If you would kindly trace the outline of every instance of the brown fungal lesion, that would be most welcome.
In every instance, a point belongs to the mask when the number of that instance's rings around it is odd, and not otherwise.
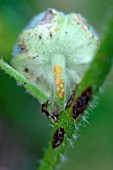
[[[56,148],[63,142],[64,138],[64,128],[61,127],[57,129],[54,135],[52,142],[52,148]]]
[[[84,112],[88,105],[92,95],[92,87],[88,87],[78,98],[73,106],[72,113],[73,120],[74,118],[75,120],[78,116]]]
[[[21,42],[18,43],[18,44],[20,48],[23,53],[27,53],[28,51],[24,42],[19,43]]]
[[[66,107],[65,105],[65,110],[69,109],[68,108],[72,106],[72,115],[73,119],[75,119],[81,114],[84,112],[88,105],[92,95],[92,87],[88,87],[77,99],[75,103],[74,100],[78,86],[78,84],[75,89],[73,91],[68,101],[67,102]],[[56,103],[54,101],[54,109],[52,113],[49,113],[48,108],[49,103],[50,105],[50,100],[46,101],[48,102],[42,104],[42,112],[44,112],[48,118],[52,118],[54,121],[54,122],[58,122],[59,117],[63,112],[63,111],[59,113],[59,109]]]
[[[29,72],[29,69],[27,67],[23,70],[27,73]]]
[[[41,25],[45,25],[46,24],[51,23],[55,15],[56,15],[55,10],[51,9],[48,9],[48,10],[43,18],[40,22],[39,24]]]
[[[50,100],[46,101],[48,102],[42,104],[41,111],[46,114],[46,116],[49,118],[51,118],[55,121],[53,122],[58,122],[58,118],[60,114],[59,115],[59,110],[57,105],[56,104],[55,102],[54,104],[54,108],[53,113],[49,113],[48,109],[49,103],[50,105]]]
[[[58,118],[60,114],[59,115],[59,110],[57,105],[58,104],[54,103],[54,110],[52,114],[50,114],[51,118],[53,118],[54,122],[58,122]]]
[[[40,35],[38,36],[40,40],[42,39],[42,35]]]
[[[49,112],[47,111],[47,107],[50,103],[49,99],[47,102],[42,104],[42,106],[41,111],[45,113],[48,118],[49,116]]]
[[[50,31],[49,35],[52,39],[53,34],[52,36],[52,31],[51,33]]]
[[[65,110],[69,108],[72,104],[73,103],[76,92],[76,91],[78,87],[78,85],[75,86],[77,87],[73,90],[71,95],[67,102],[66,107],[65,105]]]

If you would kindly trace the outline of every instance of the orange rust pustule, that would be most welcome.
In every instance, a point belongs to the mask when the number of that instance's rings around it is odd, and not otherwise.
[[[60,30],[57,28],[55,28],[54,31],[57,32]]]
[[[56,86],[56,90],[57,96],[60,98],[58,99],[62,99],[64,97],[65,91],[64,86],[64,82],[65,82],[62,76],[63,75],[62,68],[62,67],[57,64],[55,64],[54,67],[54,77]]]
[[[63,94],[61,92],[59,95],[60,100],[61,99],[63,98]]]
[[[56,91],[59,95],[60,90],[61,89],[57,87],[56,90]]]
[[[55,83],[56,81],[56,85],[60,85],[60,79],[58,78],[56,78]]]

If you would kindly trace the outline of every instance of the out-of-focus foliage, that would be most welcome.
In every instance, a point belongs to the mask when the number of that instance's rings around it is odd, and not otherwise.
[[[49,122],[46,118],[40,111],[40,106],[38,102],[25,92],[23,88],[17,85],[16,81],[6,75],[0,70],[0,169],[17,170],[28,170],[30,169],[35,170],[41,156],[49,138],[51,128],[48,126]],[[45,10],[50,7],[67,12],[71,12],[76,11],[80,13],[87,18],[90,24],[95,27],[95,28],[101,37],[101,32],[105,26],[104,21],[109,17],[111,6],[113,6],[113,0],[109,0],[105,1],[101,0],[44,0],[22,0],[18,1],[12,0],[1,0],[0,3],[0,56],[3,56],[6,61],[10,61],[12,54],[12,49],[18,35],[26,25],[32,17],[41,11]],[[101,170],[113,170],[113,122],[112,124],[113,116],[113,107],[112,103],[113,99],[113,92],[112,88],[113,84],[112,78],[113,74],[112,72],[107,81],[105,90],[103,88],[103,93],[100,98],[99,106],[92,115],[89,120],[90,124],[85,128],[81,128],[80,133],[80,137],[73,148],[68,148],[69,160],[64,166],[64,169],[69,170],[67,169],[75,170],[73,169],[82,170],[96,169]]]

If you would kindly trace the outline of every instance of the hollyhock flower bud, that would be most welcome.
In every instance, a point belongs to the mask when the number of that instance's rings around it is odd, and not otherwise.
[[[59,109],[64,108],[73,90],[76,86],[81,80],[89,65],[92,61],[99,44],[99,40],[94,31],[88,24],[85,19],[78,14],[74,13],[68,14],[66,15],[53,9],[48,9],[47,11],[40,14],[36,16],[24,30],[20,35],[14,48],[13,57],[11,63],[15,69],[25,76],[30,81],[42,91],[48,98],[52,98],[54,102],[53,103],[57,105]]]

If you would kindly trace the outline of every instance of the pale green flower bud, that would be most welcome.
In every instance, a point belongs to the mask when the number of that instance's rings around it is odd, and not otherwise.
[[[14,57],[11,62],[15,69],[17,70],[33,83],[36,86],[46,95],[50,98],[52,98],[59,108],[64,108],[69,97],[72,91],[81,80],[88,67],[94,56],[99,43],[98,37],[95,34],[91,27],[87,24],[86,20],[79,15],[80,14],[73,13],[66,15],[53,9],[46,10],[47,11],[36,16],[26,29],[21,33],[18,39],[14,49]]]

